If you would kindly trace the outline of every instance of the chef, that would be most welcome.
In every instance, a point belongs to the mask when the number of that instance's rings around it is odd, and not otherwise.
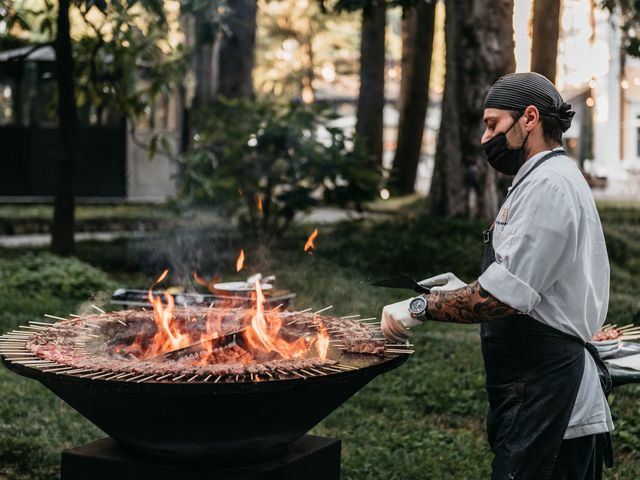
[[[593,345],[587,343],[606,320],[609,290],[609,264],[600,220],[590,188],[575,163],[568,158],[562,147],[562,133],[569,128],[574,114],[551,82],[541,75],[529,72],[506,75],[498,80],[487,94],[484,105],[484,132],[481,141],[488,163],[501,173],[515,176],[497,216],[483,236],[485,250],[482,274],[468,285],[449,272],[421,281],[432,293],[386,306],[382,316],[383,334],[394,342],[406,341],[412,328],[426,320],[461,323],[479,323],[489,405],[486,426],[489,444],[494,455],[491,479],[496,480],[576,480],[601,478],[603,455],[608,465],[611,461],[610,431],[614,428],[605,395],[611,389],[611,380]]]

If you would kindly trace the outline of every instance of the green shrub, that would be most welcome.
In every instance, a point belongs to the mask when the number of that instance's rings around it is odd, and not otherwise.
[[[79,302],[87,299],[97,292],[112,290],[114,286],[105,273],[75,258],[64,258],[45,253],[28,253],[20,257],[7,259],[0,259],[0,297],[6,300],[16,295],[58,298],[67,301]]]
[[[315,107],[297,103],[279,103],[265,100],[257,101],[240,99],[220,102],[199,116],[195,122],[194,145],[185,156],[180,175],[181,184],[179,199],[190,204],[207,204],[222,207],[226,214],[234,214],[243,226],[249,227],[254,233],[280,233],[288,227],[297,212],[304,211],[322,202],[359,208],[361,203],[374,197],[379,176],[379,169],[365,158],[341,130],[330,126],[331,116]]]

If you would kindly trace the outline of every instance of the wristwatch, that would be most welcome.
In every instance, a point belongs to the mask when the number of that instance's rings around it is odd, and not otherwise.
[[[424,295],[419,295],[419,296],[412,298],[409,304],[409,309],[410,315],[414,318],[421,318],[419,317],[431,318],[428,314],[427,308],[428,306],[426,298]]]

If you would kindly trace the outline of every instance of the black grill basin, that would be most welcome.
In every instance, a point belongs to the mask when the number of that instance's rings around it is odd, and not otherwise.
[[[222,461],[261,459],[280,454],[375,377],[404,363],[406,355],[384,357],[331,351],[330,357],[358,369],[313,377],[251,382],[135,382],[83,378],[69,374],[48,372],[11,362],[2,356],[2,362],[10,369],[19,374],[36,379],[124,447],[155,456]]]

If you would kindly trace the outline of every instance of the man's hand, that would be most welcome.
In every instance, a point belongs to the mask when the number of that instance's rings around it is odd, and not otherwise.
[[[423,286],[429,288],[433,291],[448,291],[455,290],[468,286],[466,284],[452,273],[448,272],[434,276],[419,282],[418,283]]]
[[[387,340],[400,343],[406,342],[411,335],[409,328],[422,324],[421,321],[411,316],[409,310],[409,305],[412,299],[408,299],[385,306],[382,313],[382,319],[381,326],[382,332]]]

